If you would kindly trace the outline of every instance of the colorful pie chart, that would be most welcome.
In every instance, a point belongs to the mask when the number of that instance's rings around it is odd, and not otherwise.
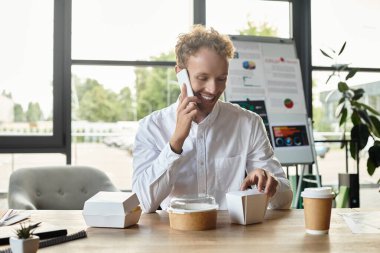
[[[256,68],[256,63],[253,61],[244,61],[243,60],[242,65],[244,69],[252,70]]]
[[[294,102],[290,99],[288,98],[284,100],[284,104],[286,108],[290,109],[293,108],[294,104]]]

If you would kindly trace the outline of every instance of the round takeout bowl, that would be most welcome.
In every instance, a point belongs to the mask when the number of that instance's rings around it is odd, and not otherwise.
[[[200,203],[188,203],[184,205],[173,205],[167,209],[169,215],[170,227],[177,230],[193,230],[197,231],[202,230],[208,230],[216,228],[217,214],[218,204]]]

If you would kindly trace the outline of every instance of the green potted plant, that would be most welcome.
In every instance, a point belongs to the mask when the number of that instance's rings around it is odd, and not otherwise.
[[[13,253],[36,253],[39,247],[39,237],[33,234],[33,231],[41,224],[39,223],[26,225],[22,223],[21,223],[19,228],[16,231],[16,236],[10,237],[10,241],[9,239],[11,249]]]
[[[350,140],[348,143],[351,157],[357,161],[358,157],[359,151],[363,150],[367,145],[369,137],[373,139],[373,145],[368,149],[367,170],[371,177],[380,165],[380,122],[379,118],[380,114],[377,110],[364,103],[361,99],[365,93],[364,89],[360,88],[356,89],[351,87],[347,84],[348,80],[355,76],[357,69],[353,68],[349,68],[349,64],[338,64],[338,58],[343,52],[346,46],[346,41],[338,51],[331,49],[327,52],[324,50],[320,49],[321,53],[326,57],[331,59],[333,62],[332,66],[334,70],[328,78],[326,84],[330,81],[333,76],[338,77],[337,89],[340,93],[341,97],[338,102],[336,113],[336,115],[339,121],[339,126],[343,129],[342,142],[341,148],[345,147],[346,143],[346,132],[350,131]],[[348,72],[344,76],[343,72]],[[379,178],[378,183],[380,182]]]

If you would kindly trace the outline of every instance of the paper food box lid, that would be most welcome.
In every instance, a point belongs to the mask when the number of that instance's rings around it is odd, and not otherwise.
[[[240,224],[244,225],[262,222],[264,218],[266,211],[268,203],[268,199],[267,194],[261,192],[256,189],[250,189],[252,190],[230,192],[226,194],[227,204],[231,222]]]
[[[137,205],[139,205],[139,201],[135,193],[119,192],[99,192],[85,202],[83,211],[83,215],[87,225],[94,227],[103,227],[124,228],[133,225],[137,223],[141,215],[141,208]]]
[[[100,191],[92,197],[85,202],[83,212],[84,214],[95,215],[124,215],[131,212],[133,210],[139,205],[139,201],[136,194],[131,192],[108,192]]]

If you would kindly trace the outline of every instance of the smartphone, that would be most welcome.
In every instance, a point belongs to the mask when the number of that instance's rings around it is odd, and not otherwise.
[[[179,84],[181,90],[183,83],[185,83],[187,92],[187,96],[190,97],[190,96],[194,96],[194,94],[191,86],[190,81],[187,70],[186,69],[182,69],[181,71],[177,73],[178,84]]]

